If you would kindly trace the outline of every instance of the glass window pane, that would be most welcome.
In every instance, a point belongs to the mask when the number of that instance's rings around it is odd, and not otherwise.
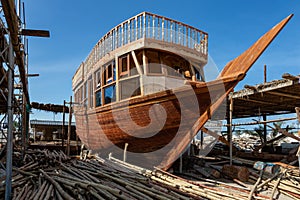
[[[116,97],[115,93],[116,93],[115,89],[115,85],[111,85],[111,86],[105,88],[104,91],[104,103],[106,104],[116,101]]]
[[[96,106],[101,106],[102,104],[102,95],[101,91],[102,90],[96,92]]]

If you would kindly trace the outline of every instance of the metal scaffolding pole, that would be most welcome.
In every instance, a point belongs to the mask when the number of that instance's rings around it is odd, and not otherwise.
[[[8,79],[8,98],[7,105],[8,121],[7,142],[6,166],[6,183],[5,198],[6,200],[10,200],[11,199],[12,181],[12,163],[13,143],[13,106],[12,108],[13,102],[13,93],[14,89],[13,85],[14,79],[14,56],[12,42],[10,37],[9,42],[9,58]]]

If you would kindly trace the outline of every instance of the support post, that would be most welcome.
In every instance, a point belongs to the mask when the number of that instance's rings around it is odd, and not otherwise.
[[[227,103],[226,108],[226,121],[228,122],[226,122],[228,126],[227,127],[227,141],[230,142],[230,134],[229,136],[230,129],[230,125],[229,127],[230,121],[230,101],[229,97],[230,99],[229,95],[228,98],[226,100],[226,105]]]
[[[61,132],[62,136],[62,148],[64,152],[64,138],[65,132],[64,134],[65,130],[65,108],[66,102],[64,99],[63,108],[63,113],[62,128],[62,134]]]
[[[263,135],[264,133],[263,138],[265,144],[267,141],[267,125],[265,122],[264,124],[263,127],[264,125],[264,130]],[[263,121],[267,121],[267,117],[266,114],[263,114]]]
[[[182,153],[179,158],[180,160],[179,173],[182,173],[183,169],[183,164]]]
[[[69,116],[68,127],[68,131],[67,146],[67,155],[70,156],[70,145],[71,129],[72,113],[72,96],[70,96],[69,111]]]
[[[125,143],[125,145],[123,155],[123,162],[126,162],[127,158],[127,151],[128,143]]]
[[[14,78],[13,80],[14,74],[14,55],[12,43],[11,39],[10,37],[9,46],[9,58],[8,79],[8,100],[7,104],[8,122],[7,143],[6,164],[6,183],[5,198],[6,200],[10,200],[11,199],[12,181],[12,163],[13,143],[13,106],[12,108],[13,102],[13,93],[14,89],[13,86]]]
[[[268,66],[264,65],[264,83],[268,82],[267,81],[267,67]]]
[[[229,139],[230,145],[229,151],[230,155],[230,165],[232,165],[232,124],[233,108],[233,103],[232,92],[230,95],[230,102],[229,117],[229,134],[228,132],[229,137],[230,141]]]
[[[23,112],[22,119],[22,132],[21,130],[22,136],[21,134],[22,140],[22,157],[26,156],[25,155],[25,151],[27,146],[26,145],[26,131],[27,121],[26,117],[27,119],[26,104],[27,103],[26,100],[24,93],[22,97],[23,99],[22,104],[23,102],[22,109],[22,114]]]

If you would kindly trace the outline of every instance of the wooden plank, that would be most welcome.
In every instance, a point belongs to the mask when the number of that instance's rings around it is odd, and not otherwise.
[[[299,76],[295,76],[288,73],[284,73],[282,76],[282,78],[291,80],[295,81],[299,80]]]
[[[26,29],[22,29],[20,34],[26,36],[30,36],[45,37],[50,37],[50,32],[46,30],[38,30]]]
[[[277,96],[282,97],[286,97],[296,99],[300,99],[300,95],[287,94],[285,93],[273,91],[270,91],[266,92],[266,93]]]

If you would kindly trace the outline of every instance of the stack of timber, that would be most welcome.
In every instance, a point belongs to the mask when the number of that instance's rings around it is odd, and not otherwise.
[[[89,158],[84,160],[72,159],[67,156],[61,151],[37,150],[28,150],[23,158],[14,163],[16,167],[13,168],[12,199],[122,199],[215,199],[269,199],[279,194],[283,194],[291,199],[299,199],[300,195],[300,190],[299,188],[300,180],[298,168],[293,167],[289,165],[282,165],[283,169],[274,175],[266,173],[260,173],[256,170],[249,170],[249,180],[244,182],[237,180],[234,181],[240,185],[228,183],[220,179],[216,181],[216,177],[210,178],[203,178],[195,173],[190,175],[188,172],[180,175],[190,176],[188,180],[184,176],[174,175],[160,169],[148,170],[113,158],[103,159],[96,157]],[[4,198],[5,188],[5,177],[4,170],[1,169],[0,198]],[[15,157],[21,156],[18,153]],[[269,190],[269,194],[264,192]]]

